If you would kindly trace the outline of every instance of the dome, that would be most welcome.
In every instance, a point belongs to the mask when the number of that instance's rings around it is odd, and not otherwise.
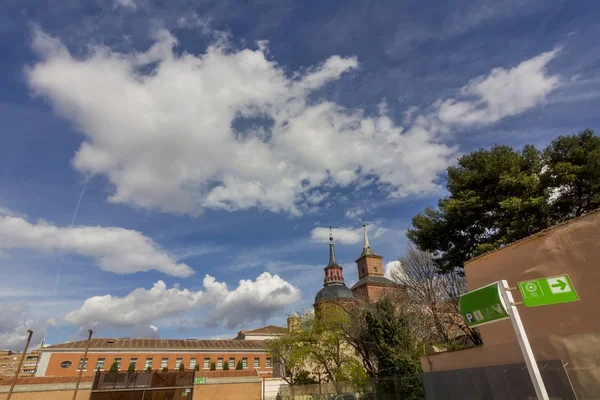
[[[350,289],[349,289],[343,284],[330,284],[323,287],[317,294],[315,298],[315,304],[322,301],[335,300],[339,300],[344,299],[353,300],[354,296]]]

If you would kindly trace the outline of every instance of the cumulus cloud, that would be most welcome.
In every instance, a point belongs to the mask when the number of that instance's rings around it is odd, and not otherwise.
[[[116,4],[123,7],[132,9],[136,9],[138,5],[136,0],[115,0]]]
[[[31,329],[34,333],[32,337],[32,347],[38,344],[45,335],[46,330],[49,325],[54,325],[53,319],[40,319],[32,318],[30,314],[30,307],[25,304],[0,304],[0,349],[22,350],[28,335],[27,330]]]
[[[220,37],[201,54],[175,53],[177,40],[168,30],[157,31],[154,45],[145,51],[123,54],[94,46],[87,57],[75,58],[62,43],[38,30],[34,32],[33,46],[42,59],[27,69],[27,82],[34,93],[47,99],[56,111],[75,124],[85,137],[72,163],[80,173],[105,176],[115,186],[109,201],[145,208],[196,215],[208,208],[235,210],[257,207],[271,211],[296,214],[329,196],[329,192],[313,192],[323,185],[343,187],[372,180],[386,187],[391,196],[400,197],[441,192],[440,176],[457,155],[457,147],[443,142],[450,125],[474,121],[491,122],[527,109],[539,103],[556,84],[558,78],[546,75],[542,68],[556,53],[545,53],[510,70],[496,69],[487,77],[474,80],[464,90],[465,96],[475,96],[475,100],[450,99],[438,104],[439,112],[411,117],[407,127],[399,126],[381,109],[377,115],[367,116],[361,109],[348,109],[327,100],[315,100],[311,94],[359,67],[357,58],[333,55],[320,64],[292,74],[267,57],[267,43],[261,41],[256,50],[229,48],[226,38]],[[180,21],[183,27],[196,23],[195,17]]]
[[[397,274],[403,274],[403,270],[400,261],[396,260],[395,261],[391,261],[387,263],[384,269],[384,276],[389,279],[393,279],[394,275],[394,273]]]
[[[483,124],[495,122],[505,117],[519,114],[532,108],[543,102],[549,93],[558,87],[560,83],[559,77],[554,75],[548,75],[545,70],[548,63],[558,55],[560,48],[544,53],[525,61],[511,69],[495,68],[486,76],[477,78],[473,80],[461,90],[462,97],[468,99],[447,99],[439,104],[438,117],[443,122],[467,125]]]
[[[154,270],[173,276],[186,277],[194,273],[193,269],[186,264],[177,262],[149,238],[137,231],[116,227],[58,227],[43,221],[33,224],[23,218],[0,215],[0,249],[33,249],[43,251],[57,251],[70,252],[93,258],[101,269],[107,271],[119,274],[124,274]]]
[[[345,213],[344,218],[352,220],[356,220],[363,216],[365,214],[365,210],[359,207],[355,207],[348,209]]]
[[[361,227],[355,228],[344,227],[340,228],[333,228],[332,231],[335,243],[346,244],[355,244],[363,242],[363,228]],[[316,242],[328,242],[329,235],[330,231],[328,227],[316,227],[310,231],[311,241]],[[374,225],[367,227],[369,238],[376,238],[384,234],[389,231],[389,229]]]
[[[65,316],[66,322],[83,327],[108,326],[123,328],[130,328],[141,325],[157,326],[149,323],[165,317],[170,317],[207,306],[211,306],[212,310],[208,320],[214,325],[225,323],[228,329],[256,321],[265,322],[272,316],[280,312],[288,305],[300,300],[300,290],[278,276],[265,272],[254,281],[241,279],[237,288],[231,291],[225,282],[217,282],[213,276],[206,275],[203,281],[204,291],[192,291],[175,286],[169,289],[163,281],[157,281],[151,289],[138,288],[123,297],[107,295],[88,298],[79,309],[72,311]]]

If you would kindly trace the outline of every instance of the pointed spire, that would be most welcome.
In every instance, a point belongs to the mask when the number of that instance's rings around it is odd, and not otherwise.
[[[369,243],[368,237],[366,229],[366,226],[363,222],[363,229],[364,241],[363,248],[362,252],[360,256],[361,257],[365,255],[377,255],[371,248],[370,244]]]
[[[333,239],[332,232],[332,228],[330,225],[330,232],[329,241],[330,239],[329,248],[329,260],[328,267],[333,266],[338,266],[337,261],[336,263],[335,255]]]

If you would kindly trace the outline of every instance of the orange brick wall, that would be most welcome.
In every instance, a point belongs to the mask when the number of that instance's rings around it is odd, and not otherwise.
[[[360,279],[367,275],[384,276],[384,271],[382,267],[382,256],[364,256],[356,261],[358,270],[358,275]]]
[[[221,384],[195,385],[194,388],[194,400],[201,400],[205,399],[218,400],[261,400],[261,382],[257,382],[255,383],[243,383]]]
[[[121,359],[121,370],[126,371],[129,365],[132,357],[137,358],[136,369],[140,370],[144,369],[146,358],[153,358],[152,369],[157,370],[161,369],[162,358],[168,358],[168,369],[175,369],[176,359],[181,357],[186,368],[190,368],[190,359],[195,356],[197,363],[200,367],[200,371],[205,370],[203,367],[205,357],[210,357],[211,361],[216,363],[218,358],[222,357],[224,363],[228,362],[229,358],[234,356],[236,363],[244,357],[247,357],[248,361],[247,369],[254,369],[254,357],[260,358],[260,365],[259,372],[271,372],[273,368],[266,368],[266,360],[269,356],[264,353],[171,353],[112,353],[90,352],[88,355],[88,361],[87,370],[83,371],[83,375],[91,376],[94,375],[98,358],[105,358],[104,370],[109,370],[116,357]],[[77,376],[78,372],[79,359],[83,356],[83,352],[69,353],[56,352],[51,354],[45,376]],[[73,364],[68,368],[63,368],[59,365],[64,361],[69,361]]]
[[[51,391],[29,392],[13,392],[10,400],[71,400],[73,395],[73,390],[63,390],[59,391]],[[77,396],[77,400],[89,400],[90,396],[90,389],[83,390],[79,389]],[[7,397],[7,393],[0,393],[0,400],[5,400]]]

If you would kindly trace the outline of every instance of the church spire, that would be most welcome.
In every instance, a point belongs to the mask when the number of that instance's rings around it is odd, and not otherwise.
[[[359,258],[366,255],[377,255],[371,248],[368,237],[366,229],[366,226],[363,222],[363,234],[364,238],[363,247],[362,253],[360,254]]]
[[[332,228],[330,225],[330,231],[329,242],[330,240],[329,247],[329,262],[327,266],[329,267],[334,266],[338,266],[338,265],[335,258],[335,253],[333,239],[332,232]]]

